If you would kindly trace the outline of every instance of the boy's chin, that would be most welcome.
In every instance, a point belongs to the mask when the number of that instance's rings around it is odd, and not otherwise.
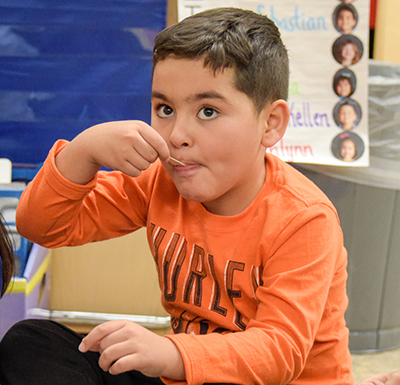
[[[204,191],[196,189],[192,189],[186,188],[182,186],[176,186],[179,193],[185,200],[206,204],[215,200],[219,198],[210,193],[210,191]]]
[[[202,203],[209,200],[202,194],[197,193],[199,192],[185,191],[183,188],[182,190],[178,188],[178,191],[181,196],[185,199],[189,201]]]

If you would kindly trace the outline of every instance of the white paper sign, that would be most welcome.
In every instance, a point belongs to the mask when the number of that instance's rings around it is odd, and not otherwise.
[[[12,175],[12,164],[10,160],[5,158],[0,158],[0,184],[7,184],[11,183]]]
[[[290,78],[289,103],[291,114],[289,125],[284,138],[268,151],[279,156],[284,161],[342,166],[369,166],[368,111],[368,64],[369,32],[369,0],[185,0],[178,0],[178,16],[180,20],[190,15],[206,9],[227,6],[250,9],[258,13],[266,15],[273,20],[280,30],[290,58]]]

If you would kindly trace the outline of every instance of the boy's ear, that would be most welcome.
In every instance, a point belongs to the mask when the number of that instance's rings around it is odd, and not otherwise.
[[[289,122],[290,116],[290,111],[288,103],[284,100],[280,99],[272,103],[267,105],[261,113],[264,114],[265,124],[265,128],[262,140],[262,145],[267,148],[273,146],[282,138],[286,131]]]

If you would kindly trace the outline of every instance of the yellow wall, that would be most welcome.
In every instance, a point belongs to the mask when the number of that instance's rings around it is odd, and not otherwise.
[[[168,0],[167,5],[168,6],[167,13],[167,26],[169,26],[174,23],[177,22],[178,18],[177,4],[177,0]]]
[[[158,284],[155,264],[147,244],[145,229],[120,238],[110,240],[77,247],[63,247],[52,251],[50,310],[78,311],[140,315],[163,316],[167,315],[160,303],[160,292]]]
[[[400,12],[400,0],[378,0],[377,5],[376,23],[374,45],[374,59],[382,61],[386,61],[400,64],[400,26],[399,22]]]

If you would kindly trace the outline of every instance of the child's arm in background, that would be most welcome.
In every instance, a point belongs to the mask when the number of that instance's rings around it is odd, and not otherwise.
[[[400,370],[397,370],[397,371],[379,374],[371,377],[365,380],[358,384],[359,385],[400,385]]]
[[[9,236],[7,230],[7,226],[5,220],[0,213],[0,297],[4,295],[10,281],[12,277],[14,268],[14,254],[12,244]]]

